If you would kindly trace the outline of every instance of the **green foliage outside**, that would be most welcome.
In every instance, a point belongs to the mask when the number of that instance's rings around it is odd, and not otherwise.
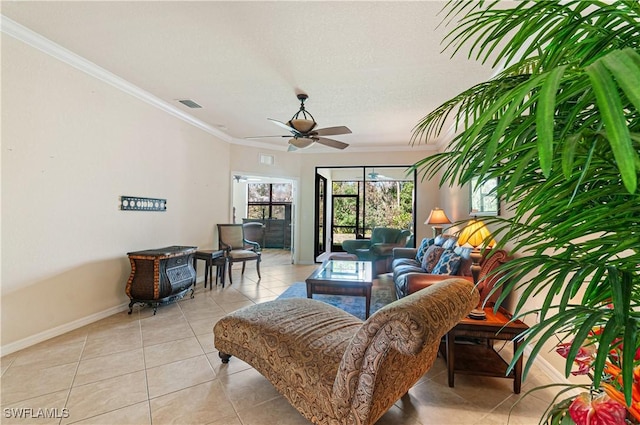
[[[413,222],[413,182],[405,181],[381,181],[364,183],[364,191],[366,196],[364,214],[366,218],[365,228],[369,234],[373,227],[392,227],[406,229],[410,229]],[[353,233],[356,219],[355,201],[334,196],[334,224],[341,226],[351,226],[351,228],[335,229],[339,233]],[[357,195],[363,183],[355,182],[333,182],[333,194]],[[361,211],[359,215],[361,220],[363,216],[363,201],[361,195],[360,204]]]

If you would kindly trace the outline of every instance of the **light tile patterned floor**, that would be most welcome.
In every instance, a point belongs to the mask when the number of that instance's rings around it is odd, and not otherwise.
[[[121,313],[2,358],[1,363],[1,423],[6,424],[140,424],[283,425],[309,424],[306,420],[279,395],[267,380],[245,363],[235,358],[227,365],[222,365],[213,346],[212,329],[217,319],[226,313],[243,306],[274,299],[291,284],[305,279],[316,266],[292,266],[285,254],[267,250],[261,267],[262,278],[258,284],[255,268],[249,264],[243,277],[239,266],[234,269],[234,284],[205,290],[200,282],[194,298],[159,308],[154,317],[150,308],[134,308],[134,314]],[[377,424],[428,425],[537,424],[552,395],[548,392],[536,393],[517,403],[529,389],[548,383],[548,378],[536,368],[524,383],[522,395],[513,395],[511,380],[470,376],[456,376],[456,388],[448,388],[445,362],[439,358],[433,367]],[[58,409],[59,418],[18,419],[10,416],[11,408]]]

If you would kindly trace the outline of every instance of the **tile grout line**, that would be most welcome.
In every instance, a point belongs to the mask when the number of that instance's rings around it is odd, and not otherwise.
[[[76,367],[70,386],[68,390],[66,399],[64,405],[64,407],[68,409],[68,404],[70,399],[70,395],[74,387],[74,383],[76,379],[79,368],[88,340],[89,333],[88,330],[84,337],[83,346],[80,352],[80,355]],[[62,424],[62,418],[60,418],[57,424]],[[71,416],[71,412],[69,411],[69,416]]]

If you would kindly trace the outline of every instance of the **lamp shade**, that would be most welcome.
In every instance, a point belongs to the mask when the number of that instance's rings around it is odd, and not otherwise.
[[[483,221],[473,218],[469,222],[463,230],[458,238],[458,244],[461,245],[467,244],[471,245],[474,249],[483,244],[487,247],[491,247],[496,244],[495,240],[492,238],[491,233]]]
[[[303,149],[308,147],[312,145],[314,142],[314,140],[310,138],[300,137],[298,138],[293,138],[289,140],[289,144],[294,146],[299,149]]]
[[[432,224],[430,225],[439,224],[450,224],[451,222],[444,212],[441,208],[436,207],[431,211],[429,216],[424,224]]]
[[[294,118],[290,120],[287,124],[299,132],[305,134],[309,132],[316,126],[316,122],[314,120]]]

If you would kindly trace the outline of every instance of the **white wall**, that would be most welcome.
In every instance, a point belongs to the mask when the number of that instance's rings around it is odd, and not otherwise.
[[[2,35],[2,280],[1,317],[3,354],[24,342],[83,319],[122,307],[128,300],[124,290],[130,270],[126,252],[173,245],[213,246],[214,223],[227,221],[229,193],[229,145],[198,129],[10,37]],[[167,198],[167,212],[130,212],[117,209],[120,195]]]

